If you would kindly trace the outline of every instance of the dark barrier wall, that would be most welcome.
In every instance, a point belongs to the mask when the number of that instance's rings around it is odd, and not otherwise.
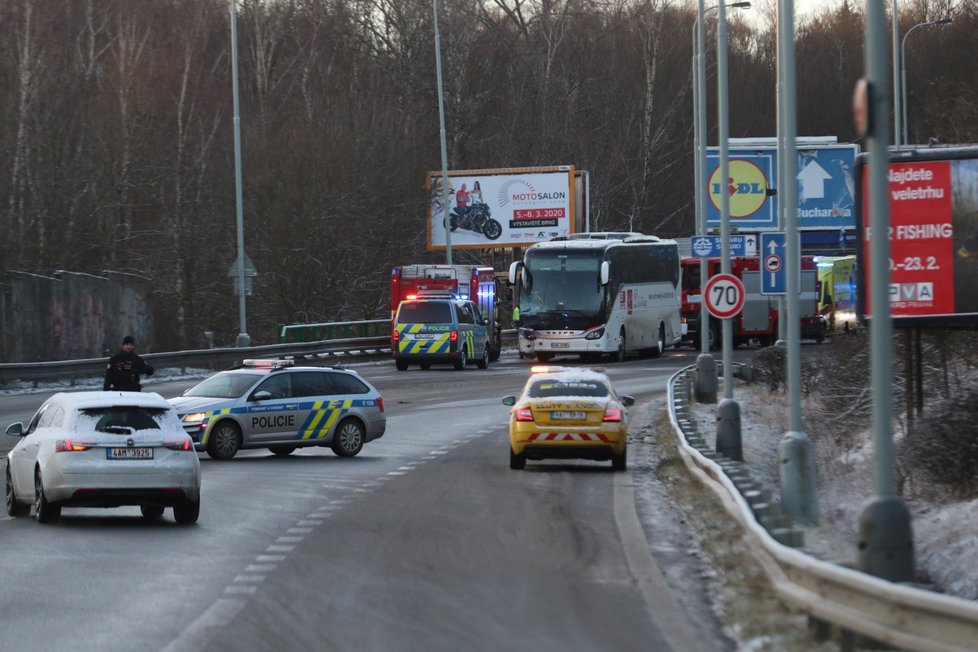
[[[3,329],[0,344],[0,353],[4,362],[63,360],[98,357],[117,352],[125,335],[130,334],[136,339],[136,353],[151,352],[153,335],[151,298],[152,284],[148,278],[126,273],[106,272],[101,275],[59,271],[50,277],[9,270],[5,275],[0,302]]]

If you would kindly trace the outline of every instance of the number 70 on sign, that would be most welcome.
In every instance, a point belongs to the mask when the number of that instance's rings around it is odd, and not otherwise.
[[[709,278],[704,289],[704,297],[707,309],[714,317],[721,319],[732,318],[742,311],[745,301],[745,290],[740,278],[728,273],[720,273]]]

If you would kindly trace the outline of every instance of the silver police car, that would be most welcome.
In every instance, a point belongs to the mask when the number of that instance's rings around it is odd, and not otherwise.
[[[288,360],[245,360],[242,367],[213,375],[169,402],[175,407],[184,428],[191,437],[197,450],[204,450],[214,459],[229,460],[241,449],[267,448],[276,455],[285,456],[301,446],[329,446],[339,457],[357,456],[365,443],[383,436],[386,427],[383,400],[379,391],[357,373],[349,369],[314,367],[296,367]]]

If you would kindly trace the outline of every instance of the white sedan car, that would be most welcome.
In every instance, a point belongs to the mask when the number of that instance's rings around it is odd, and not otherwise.
[[[90,391],[55,394],[40,407],[26,427],[18,421],[7,427],[6,433],[21,439],[7,455],[6,478],[6,505],[8,513],[15,517],[27,516],[33,504],[38,522],[47,523],[59,518],[63,507],[116,507],[126,505],[139,505],[144,517],[159,519],[166,507],[172,507],[176,523],[189,524],[198,521],[200,501],[200,463],[191,440],[184,430],[173,407],[157,393]]]

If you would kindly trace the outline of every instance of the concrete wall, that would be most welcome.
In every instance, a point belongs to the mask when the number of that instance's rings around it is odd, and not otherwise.
[[[77,359],[99,357],[118,351],[123,337],[129,333],[135,338],[137,352],[152,352],[152,285],[149,279],[137,275],[109,272],[98,275],[59,271],[51,277],[8,270],[0,287],[0,315],[2,319],[2,334],[0,338],[0,355],[5,362]]]

